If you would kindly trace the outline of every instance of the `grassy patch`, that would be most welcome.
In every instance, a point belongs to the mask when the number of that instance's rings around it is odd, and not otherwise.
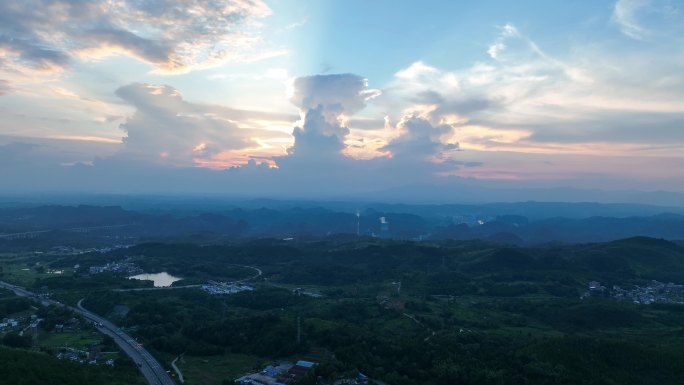
[[[14,257],[3,258],[1,265],[2,271],[0,279],[21,286],[28,287],[32,286],[36,279],[43,278],[48,278],[60,276],[71,276],[74,272],[74,268],[61,268],[55,269],[48,267],[45,261],[38,266],[35,265],[35,256],[29,257],[14,256]]]
[[[237,354],[230,354],[221,356],[201,357],[185,356],[180,360],[176,364],[183,374],[186,384],[191,385],[212,385],[221,384],[223,380],[236,378],[253,368],[261,366],[264,360],[254,356]]]
[[[39,342],[40,345],[47,348],[59,348],[63,347],[78,348],[86,348],[96,343],[100,343],[103,339],[99,333],[93,334],[90,332],[83,331],[81,332],[48,333],[40,337]]]

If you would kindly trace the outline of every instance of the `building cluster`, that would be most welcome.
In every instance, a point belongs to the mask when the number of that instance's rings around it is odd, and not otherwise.
[[[59,333],[57,332],[61,332],[70,331],[68,332],[78,331],[82,329],[81,327],[81,323],[77,318],[73,317],[72,317],[64,323],[60,324],[55,324],[53,331],[54,332]]]
[[[120,273],[130,275],[140,274],[144,272],[142,269],[131,262],[112,262],[102,266],[92,266],[88,269],[90,274],[97,274],[107,272],[116,273]]]
[[[301,288],[296,288],[292,290],[292,294],[299,296],[306,296],[316,298],[322,298],[323,294]]]
[[[280,385],[293,384],[303,379],[307,374],[317,363],[303,360],[299,360],[294,364],[286,362],[279,363],[278,365],[271,365],[267,366],[257,373],[248,374],[238,378],[235,382],[242,385]]]
[[[19,321],[13,318],[4,318],[0,324],[0,332],[5,331],[5,329],[9,329],[13,328],[18,327],[19,323]]]
[[[68,348],[64,347],[58,352],[56,356],[58,359],[71,361],[76,362],[85,363],[88,358],[88,352],[84,350],[81,350],[73,348]]]
[[[54,252],[68,254],[73,254],[77,255],[96,252],[99,253],[105,253],[120,249],[124,249],[128,248],[132,246],[131,244],[115,244],[117,245],[96,248],[92,248],[78,249],[74,247],[68,246],[55,246],[50,249]]]
[[[29,319],[29,328],[31,328],[36,329],[39,325],[44,319],[43,318],[39,318],[38,316],[34,314],[35,315],[31,315]]]
[[[106,253],[116,250],[129,248],[133,246],[134,245],[128,244],[116,244],[116,245],[109,247],[105,247],[89,249],[89,251],[93,252]]]
[[[42,318],[39,318],[35,315],[31,315],[30,318],[25,317],[9,318],[4,318],[0,324],[0,332],[10,331],[16,328],[29,328],[36,329],[43,320]]]
[[[607,288],[597,281],[592,281],[588,283],[587,288],[588,290],[581,295],[580,299],[584,299],[593,296],[598,296],[605,295],[609,294]]]
[[[365,385],[373,383],[378,383],[377,381],[373,381],[367,376],[359,372],[356,378],[348,378],[336,380],[333,384],[334,385]]]
[[[55,355],[59,359],[82,363],[87,363],[93,365],[97,364],[101,357],[101,353],[99,348],[96,343],[87,350],[88,351],[79,349],[65,347],[60,349],[60,351]],[[109,359],[102,362],[108,366],[114,366],[114,359]]]
[[[684,285],[680,285],[672,283],[664,283],[653,280],[645,287],[637,286],[632,290],[623,289],[618,286],[613,286],[613,297],[618,300],[623,301],[628,301],[637,304],[650,304],[654,303],[677,304],[684,304]]]
[[[54,355],[59,359],[82,363],[95,364],[101,363],[110,366],[114,366],[114,360],[102,356],[100,343],[94,343],[88,347],[81,349],[66,347],[60,348]],[[45,320],[36,314],[19,314],[9,318],[3,318],[0,323],[0,333],[18,332],[19,331],[32,333],[36,333],[39,326]],[[65,322],[57,325],[50,331],[54,333],[73,332],[77,332],[82,330],[83,323],[77,317],[72,317]]]
[[[233,294],[245,291],[253,291],[255,288],[249,285],[236,283],[228,283],[212,281],[211,280],[201,286],[201,289],[213,295],[228,294]]]

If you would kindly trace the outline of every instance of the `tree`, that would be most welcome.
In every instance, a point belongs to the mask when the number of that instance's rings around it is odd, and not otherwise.
[[[10,332],[5,335],[2,340],[4,345],[15,348],[24,348],[32,346],[32,338],[29,336],[22,336],[18,334],[20,333],[14,332]]]

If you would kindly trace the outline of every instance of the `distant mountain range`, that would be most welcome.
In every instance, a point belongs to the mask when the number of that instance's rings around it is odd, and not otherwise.
[[[380,190],[375,192],[361,195],[362,199],[384,202],[448,203],[460,202],[465,203],[510,202],[532,201],[543,202],[567,202],[630,203],[667,206],[684,207],[684,193],[668,191],[607,190],[591,189],[583,189],[571,187],[536,188],[518,188],[498,187],[494,185],[489,186],[477,181],[457,180],[452,182],[438,185],[428,184],[418,184]]]
[[[317,202],[265,200],[231,201],[216,198],[199,200],[190,198],[140,199],[129,197],[120,206],[62,205],[5,204],[0,210],[0,235],[34,231],[68,230],[73,228],[130,225],[126,227],[107,230],[123,236],[145,239],[160,237],[176,237],[202,233],[209,237],[253,237],[300,238],[321,237],[342,234],[386,237],[402,239],[482,239],[511,244],[535,244],[553,242],[575,243],[607,241],[636,236],[646,236],[671,240],[684,240],[684,208],[633,204],[567,203],[537,202],[431,205],[379,204],[355,202]],[[105,201],[112,203],[114,197],[107,197]],[[381,226],[381,217],[388,225]]]

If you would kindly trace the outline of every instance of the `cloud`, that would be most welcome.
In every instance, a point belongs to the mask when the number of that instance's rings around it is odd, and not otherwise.
[[[113,154],[116,145],[110,143],[94,142],[85,143],[81,141],[62,139],[42,139],[0,135],[0,168],[4,174],[8,172],[16,173],[20,177],[31,180],[36,170],[27,171],[27,168],[36,169],[43,167],[47,170],[65,164],[89,163],[98,156],[103,157]]]
[[[292,83],[291,102],[299,108],[302,114],[302,124],[293,129],[294,145],[288,149],[287,155],[274,157],[279,170],[269,174],[272,179],[282,178],[289,186],[306,186],[311,191],[335,192],[380,188],[400,184],[425,182],[433,179],[437,173],[454,171],[464,165],[460,162],[452,162],[448,153],[456,149],[458,145],[442,142],[442,137],[452,132],[452,127],[447,124],[432,125],[428,120],[417,115],[407,116],[394,126],[387,121],[351,118],[353,114],[359,113],[370,99],[378,98],[380,91],[368,88],[367,81],[361,76],[350,74],[313,75],[296,79]],[[391,131],[392,139],[388,142],[350,138],[350,130],[347,126],[348,121],[360,126],[368,125]],[[368,146],[379,149],[377,157],[360,157],[357,152]]]
[[[660,41],[654,22],[664,16],[660,2],[653,0],[646,6],[624,7],[626,0],[615,4],[623,6],[617,26],[632,23],[652,44],[626,43],[628,37],[604,42],[593,34],[591,42],[578,39],[576,45],[544,46],[511,23],[493,31],[478,60],[455,68],[439,67],[419,60],[396,72],[392,81],[380,90],[371,89],[365,78],[352,74],[316,75],[292,80],[289,101],[299,109],[300,115],[234,109],[220,105],[220,98],[210,104],[190,102],[173,86],[138,83],[119,88],[110,111],[93,102],[88,114],[65,113],[69,101],[86,101],[87,87],[74,87],[58,81],[40,89],[65,102],[38,116],[0,106],[6,121],[1,126],[9,134],[20,124],[35,133],[53,121],[55,129],[40,131],[39,135],[78,138],[82,142],[99,138],[93,127],[93,110],[101,121],[119,125],[125,137],[122,144],[107,143],[110,153],[82,153],[43,143],[4,145],[0,150],[4,175],[11,171],[16,186],[28,175],[60,179],[52,185],[83,186],[95,182],[104,190],[139,183],[142,190],[215,191],[247,192],[272,191],[344,193],[440,180],[439,176],[456,174],[486,178],[559,178],[582,173],[603,176],[611,172],[631,175],[617,161],[609,167],[600,153],[635,158],[630,164],[644,175],[648,167],[658,166],[661,175],[676,174],[682,158],[672,154],[684,144],[684,77],[681,72],[680,36]],[[81,1],[35,0],[30,7],[27,2],[0,2],[0,77],[0,94],[14,88],[14,74],[55,73],[81,60],[95,60],[118,52],[151,64],[157,73],[177,73],[205,67],[244,55],[259,41],[259,20],[270,12],[261,2],[235,1]],[[218,74],[216,78],[239,79],[252,87],[260,78],[289,78],[288,71],[276,68],[248,78],[238,73]],[[560,177],[547,167],[550,158],[565,166]]]
[[[295,127],[292,134],[294,138],[294,145],[288,151],[288,155],[296,157],[307,157],[324,161],[328,158],[340,155],[345,146],[344,141],[346,137],[349,133],[349,129],[336,120],[331,121],[326,119],[324,106],[320,105],[318,107],[307,110],[304,116],[304,124],[300,127]]]
[[[6,80],[0,79],[0,96],[6,94],[12,90],[12,89],[8,81]]]
[[[265,113],[244,111],[216,106],[195,104],[185,101],[179,91],[170,86],[137,83],[119,88],[115,93],[123,100],[136,108],[135,113],[119,126],[125,133],[123,149],[117,156],[122,158],[144,160],[152,163],[180,167],[189,167],[206,164],[217,166],[216,159],[226,152],[259,148],[259,139],[284,137],[283,133],[249,125],[244,119],[267,119],[275,120],[289,117]]]
[[[308,23],[309,21],[309,15],[305,16],[301,19],[299,21],[293,22],[289,24],[284,28],[288,30],[296,29],[302,27]]]
[[[500,42],[496,42],[491,45],[490,46],[487,52],[493,59],[497,59],[499,55],[499,53],[503,51],[506,47],[504,43]]]
[[[270,9],[260,0],[166,0],[157,2],[129,0],[116,1],[96,0],[37,0],[28,2],[0,2],[0,49],[4,54],[2,65],[6,71],[24,72],[32,70],[57,71],[64,69],[76,58],[84,60],[104,58],[116,52],[134,57],[153,66],[156,72],[166,74],[187,72],[197,68],[204,68],[220,64],[228,60],[244,57],[258,40],[258,20],[270,14]]]
[[[463,164],[449,161],[459,146],[450,139],[453,135],[453,126],[444,122],[433,124],[428,117],[412,111],[401,117],[395,127],[388,120],[382,121],[364,119],[350,119],[351,115],[362,111],[368,101],[382,95],[379,90],[369,89],[367,80],[357,75],[349,74],[332,74],[298,78],[293,81],[291,101],[303,113],[302,126],[293,129],[294,144],[288,151],[287,156],[275,157],[280,172],[293,178],[301,178],[303,174],[310,178],[329,178],[332,169],[343,179],[350,181],[364,180],[369,183],[365,178],[376,178],[381,183],[391,183],[391,176],[401,174],[404,180],[424,180],[432,178],[437,172],[454,171]],[[349,140],[350,129],[346,126],[347,121],[362,126],[369,123],[377,128],[389,131],[391,138],[386,141],[357,139]],[[420,79],[437,71],[420,63],[400,75],[409,81]],[[419,95],[424,99],[436,98],[443,102],[442,95]],[[370,148],[377,156],[363,156],[363,150]],[[387,175],[386,180],[378,175]]]
[[[453,138],[458,137],[462,150],[543,152],[564,152],[587,153],[603,147],[605,151],[625,151],[632,149],[655,151],[665,145],[684,142],[680,129],[684,122],[684,77],[681,72],[681,57],[671,49],[672,38],[663,44],[616,46],[597,40],[571,47],[553,48],[557,53],[552,54],[513,25],[508,24],[502,28],[492,44],[506,46],[490,59],[457,69],[441,69],[419,61],[396,73],[395,78],[383,91],[383,96],[376,103],[382,103],[392,121],[398,121],[409,115],[417,113],[435,127],[446,123],[455,128]],[[449,134],[441,139],[449,141]]]
[[[453,132],[453,126],[446,124],[433,125],[426,119],[416,115],[407,115],[399,122],[398,127],[403,134],[392,140],[385,146],[381,150],[390,152],[394,158],[405,158],[417,161],[423,161],[428,160],[433,157],[442,157],[446,156],[445,152],[458,150],[458,143],[445,143],[440,139],[444,136]]]
[[[488,55],[493,59],[497,60],[501,59],[501,54],[508,48],[505,41],[513,38],[517,38],[521,37],[521,36],[517,28],[513,24],[508,23],[501,27],[500,30],[499,38],[494,42],[490,45],[487,51]]]
[[[0,164],[6,166],[10,165],[15,166],[31,159],[31,152],[38,146],[34,144],[22,142],[13,142],[5,145],[0,145]]]
[[[17,38],[5,35],[0,35],[0,48],[6,55],[14,58],[15,63],[19,66],[25,66],[37,70],[51,71],[54,69],[59,69],[66,66],[69,61],[69,55],[64,52],[55,49],[45,48],[40,40],[36,38]]]
[[[303,125],[293,129],[294,145],[287,151],[291,156],[300,157],[318,157],[326,153],[334,156],[341,153],[345,146],[344,141],[350,130],[343,124],[343,117],[352,115],[365,107],[367,101],[379,95],[380,91],[368,88],[367,80],[359,76],[351,74],[332,74],[330,75],[319,75],[297,78],[293,81],[290,101],[299,108],[303,116]]]
[[[407,68],[399,71],[394,74],[397,78],[409,80],[417,80],[423,77],[428,77],[433,75],[439,72],[439,70],[426,64],[421,61],[418,61],[413,63]]]
[[[618,0],[614,6],[612,20],[617,23],[621,31],[628,36],[638,40],[643,40],[651,33],[647,29],[639,24],[637,14],[650,4],[651,0]]]
[[[595,111],[571,121],[556,121],[551,128],[549,123],[536,127],[533,123],[527,126],[536,132],[529,138],[534,141],[545,142],[579,143],[598,142],[608,143],[619,141],[625,143],[632,143],[642,147],[656,147],[669,144],[684,144],[684,111],[677,113],[663,113],[632,111]]]
[[[623,34],[633,39],[640,41],[647,41],[651,43],[661,43],[670,44],[673,37],[680,36],[684,19],[682,16],[681,5],[671,0],[617,0],[614,5],[611,17],[611,21],[616,24]]]
[[[349,74],[332,74],[330,75],[318,75],[296,78],[293,83],[293,91],[290,100],[297,107],[304,111],[321,106],[327,112],[338,115],[342,114],[351,115],[364,108],[366,102],[380,94],[380,90],[369,89],[367,80],[357,75]]]

